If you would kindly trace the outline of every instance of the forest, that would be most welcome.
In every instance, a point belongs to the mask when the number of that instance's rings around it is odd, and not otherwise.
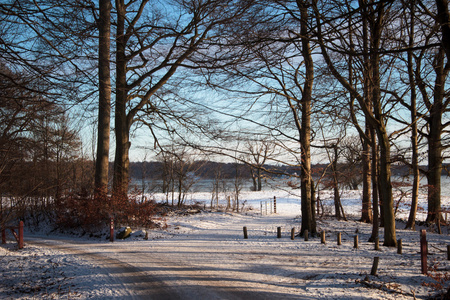
[[[406,228],[415,228],[420,178],[427,178],[427,222],[438,228],[443,221],[441,205],[441,179],[448,154],[449,127],[450,14],[448,0],[335,1],[305,0],[168,0],[100,0],[96,2],[88,0],[7,0],[0,3],[0,158],[1,226],[26,217],[37,225],[45,218],[57,226],[104,226],[112,215],[122,224],[131,219],[149,222],[155,204],[130,197],[131,162],[157,161],[166,174],[178,173],[178,178],[198,167],[201,162],[225,162],[235,166],[234,177],[254,178],[254,189],[260,188],[262,178],[272,173],[289,177],[301,195],[301,232],[316,233],[316,188],[321,175],[314,174],[313,164],[321,164],[339,207],[338,190],[349,186],[350,175],[357,177],[363,193],[361,221],[373,224],[372,241],[377,238],[381,226],[384,231],[384,246],[397,245],[393,190],[393,170],[404,169],[413,180],[408,187],[412,206]]]

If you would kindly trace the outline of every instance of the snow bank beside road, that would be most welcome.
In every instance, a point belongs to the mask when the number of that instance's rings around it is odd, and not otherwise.
[[[20,250],[15,250],[17,245],[11,242],[0,248],[0,269],[1,273],[0,288],[0,299],[77,299],[96,298],[100,296],[110,297],[120,296],[121,292],[116,290],[114,284],[106,273],[98,266],[77,256],[45,247],[37,246],[27,243],[24,249]]]

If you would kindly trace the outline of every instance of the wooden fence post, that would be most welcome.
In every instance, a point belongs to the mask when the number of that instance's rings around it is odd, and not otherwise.
[[[337,245],[341,245],[342,243],[341,236],[341,232],[338,232],[337,235]]]
[[[321,233],[321,243],[323,244],[327,243],[326,242],[325,230],[322,230]]]
[[[374,276],[376,275],[379,261],[379,257],[374,257],[374,259],[371,271],[371,275]]]
[[[291,240],[294,240],[295,236],[295,228],[292,228],[291,231]]]
[[[274,213],[276,214],[277,213],[276,206],[276,196],[274,196],[274,201],[273,199],[274,203],[273,201],[274,205],[273,203],[274,207],[273,205],[274,209]]]
[[[421,230],[420,250],[421,256],[421,268],[422,274],[427,274],[427,245],[426,234],[426,230]]]
[[[114,220],[112,217],[110,220],[110,242],[114,242]]]
[[[244,226],[243,229],[244,239],[248,239],[247,229],[248,228]]]
[[[447,245],[447,260],[450,260],[450,245]]]
[[[357,249],[358,249],[358,235],[355,235],[354,238],[354,248]]]
[[[277,238],[281,238],[281,227],[277,227]]]
[[[398,254],[402,254],[402,239],[399,239],[397,245],[397,252]]]
[[[19,224],[19,234],[18,247],[19,249],[23,249],[24,245],[23,234],[24,236],[24,225],[23,221],[20,221]]]

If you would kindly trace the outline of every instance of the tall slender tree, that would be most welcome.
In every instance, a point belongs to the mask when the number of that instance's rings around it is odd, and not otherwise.
[[[98,65],[99,94],[98,107],[97,145],[94,188],[96,197],[100,199],[106,199],[108,188],[109,150],[110,146],[110,125],[111,103],[111,86],[110,63],[110,38],[111,16],[111,0],[99,0],[99,16],[97,21],[97,25],[99,30]]]
[[[328,17],[320,13],[317,6],[315,8],[318,26],[318,38],[322,54],[332,74],[350,93],[353,99],[356,99],[367,121],[375,130],[380,147],[379,182],[380,199],[383,203],[384,215],[384,246],[396,246],[395,220],[393,206],[393,201],[391,179],[391,173],[390,142],[386,125],[387,119],[382,107],[380,85],[380,48],[383,30],[386,20],[386,14],[391,5],[390,3],[369,1],[359,1],[358,11],[367,12],[362,18],[368,20],[370,49],[369,55],[370,77],[370,91],[367,96],[370,100],[370,107],[365,95],[360,94],[356,89],[338,69],[329,54],[330,50],[326,41],[324,28],[328,21]],[[329,30],[337,30],[330,25],[326,28]],[[364,131],[359,129],[360,134]]]

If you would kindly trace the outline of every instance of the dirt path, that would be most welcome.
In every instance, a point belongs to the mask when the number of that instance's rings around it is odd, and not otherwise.
[[[260,264],[264,254],[243,249],[243,253],[235,253],[228,250],[237,246],[214,239],[193,240],[188,238],[167,241],[163,240],[152,243],[98,243],[84,242],[76,243],[72,240],[53,240],[37,238],[32,238],[27,241],[33,244],[47,247],[79,257],[101,267],[104,273],[107,273],[116,288],[122,290],[122,299],[302,299],[299,295],[299,289],[291,284],[282,283],[274,287],[273,275],[267,274],[265,280],[261,280],[261,275],[251,278],[251,270],[244,269],[251,263]],[[261,273],[265,272],[261,266]]]
[[[113,281],[112,290],[122,292],[120,299],[313,299],[411,299],[412,292],[426,294],[426,290],[421,285],[425,277],[417,274],[419,261],[415,244],[404,243],[404,254],[399,256],[394,249],[384,248],[380,251],[373,251],[373,244],[365,242],[370,234],[371,228],[363,224],[347,222],[336,222],[334,228],[327,228],[328,244],[321,244],[319,239],[315,238],[307,242],[297,239],[293,241],[287,236],[294,224],[293,217],[273,216],[269,219],[251,216],[219,214],[213,217],[201,215],[173,220],[171,230],[153,233],[148,241],[138,240],[117,241],[113,243],[105,241],[100,242],[33,238],[28,241],[80,257],[97,265]],[[380,275],[370,279],[374,287],[383,286],[383,291],[360,283],[370,270],[374,256],[381,256]],[[358,249],[353,249],[353,237],[355,225],[359,227],[359,235],[363,236]],[[334,241],[336,232],[344,232],[342,245],[338,247]],[[276,226],[282,226],[283,239],[276,239]],[[242,232],[243,225],[248,226],[249,239],[243,239]],[[416,233],[402,232],[403,236]]]

